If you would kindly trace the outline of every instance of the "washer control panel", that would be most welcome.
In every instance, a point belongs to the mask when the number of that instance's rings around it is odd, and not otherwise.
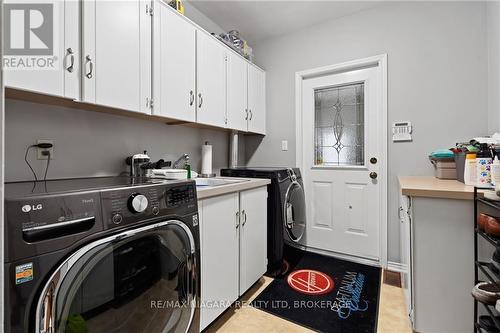
[[[123,189],[105,191],[101,192],[102,208],[102,214],[105,224],[109,228],[113,228],[150,219],[161,216],[172,215],[183,215],[191,213],[197,210],[197,206],[196,189],[194,183],[188,183],[186,184],[178,184],[172,185],[162,184],[151,186],[140,186]]]
[[[163,195],[162,191],[165,190],[163,186],[146,186],[135,189],[134,188],[106,191],[101,192],[102,207],[104,220],[108,227],[114,227],[147,219],[158,215],[159,211],[160,201]]]

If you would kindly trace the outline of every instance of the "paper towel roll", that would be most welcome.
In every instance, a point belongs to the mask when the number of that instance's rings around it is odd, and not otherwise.
[[[206,175],[211,175],[212,173],[212,145],[209,145],[207,141],[202,147],[202,163],[201,174]]]

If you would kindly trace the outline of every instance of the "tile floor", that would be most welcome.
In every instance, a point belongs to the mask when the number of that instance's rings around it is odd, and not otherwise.
[[[262,311],[247,305],[239,307],[231,308],[226,312],[208,328],[205,332],[210,333],[229,333],[280,332],[287,333],[314,332],[308,329]],[[386,284],[382,284],[379,309],[378,324],[378,333],[411,333],[408,319],[405,313],[405,305],[403,289],[391,286]],[[242,302],[249,302],[261,292],[273,279],[264,276],[259,282],[242,297]]]

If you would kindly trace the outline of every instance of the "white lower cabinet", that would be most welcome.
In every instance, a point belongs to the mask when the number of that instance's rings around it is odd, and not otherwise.
[[[241,222],[240,233],[240,278],[239,293],[240,297],[245,292],[266,272],[267,266],[267,187],[257,188],[258,189],[248,190],[240,193],[240,218]]]
[[[201,319],[200,330],[204,329],[220,315],[265,273],[267,264],[267,188],[264,187],[203,199],[198,202],[200,219],[201,251]]]
[[[402,281],[407,305],[407,313],[410,319],[413,331],[431,333],[451,332],[458,333],[470,332],[474,330],[473,301],[470,292],[474,282],[474,226],[472,222],[474,217],[474,209],[472,200],[460,200],[454,199],[400,196],[401,263],[404,268]]]

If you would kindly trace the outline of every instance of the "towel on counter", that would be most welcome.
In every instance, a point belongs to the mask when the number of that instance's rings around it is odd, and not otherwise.
[[[454,152],[448,149],[439,149],[431,153],[431,157],[434,159],[453,159],[454,157]]]

